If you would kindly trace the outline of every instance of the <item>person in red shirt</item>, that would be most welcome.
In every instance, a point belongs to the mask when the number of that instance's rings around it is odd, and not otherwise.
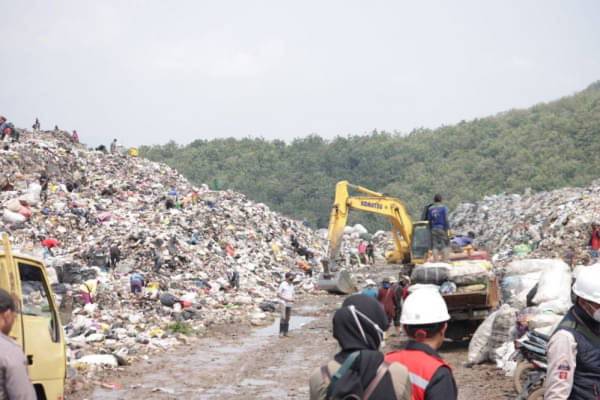
[[[449,364],[445,362],[437,352],[443,343],[447,326],[447,322],[450,318],[445,301],[436,289],[423,288],[409,294],[405,301],[402,309],[401,322],[408,337],[409,341],[403,350],[386,353],[385,360],[390,363],[397,362],[407,367],[412,386],[412,400],[450,400],[457,399],[458,390]]]
[[[42,241],[42,246],[43,244],[48,251],[48,252],[51,256],[53,255],[51,250],[53,247],[60,246],[60,242],[54,239],[50,238],[47,238]]]
[[[392,285],[392,278],[385,277],[382,282],[382,286],[378,289],[377,299],[382,305],[387,316],[389,321],[393,321],[395,315],[396,309],[396,296],[395,289]],[[389,333],[390,332],[386,332],[386,340]]]

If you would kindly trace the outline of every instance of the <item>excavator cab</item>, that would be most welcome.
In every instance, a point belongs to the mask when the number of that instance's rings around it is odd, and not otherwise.
[[[413,232],[411,246],[411,255],[412,253],[411,262],[413,264],[421,264],[425,262],[428,257],[431,246],[431,240],[429,226],[427,221],[418,221],[413,224]]]

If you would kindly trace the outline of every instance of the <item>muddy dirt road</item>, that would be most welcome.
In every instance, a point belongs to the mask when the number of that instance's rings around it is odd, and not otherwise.
[[[153,356],[147,360],[117,371],[108,372],[102,379],[106,382],[118,382],[122,389],[112,390],[99,387],[98,382],[89,390],[80,390],[67,396],[66,399],[197,399],[308,399],[308,378],[312,370],[331,357],[337,350],[337,343],[331,335],[331,314],[341,303],[344,297],[329,295],[311,295],[304,297],[293,311],[290,338],[278,338],[278,319],[274,320],[273,324],[263,328],[253,328],[242,326],[233,326],[216,331],[212,337],[201,339],[193,344]],[[466,357],[467,343],[445,343],[440,353],[452,365],[459,388],[459,398],[471,400],[485,394],[486,400],[514,398],[511,379],[505,377],[492,365],[481,365],[471,369],[463,367]],[[400,348],[405,341],[403,337],[391,337],[385,351]]]

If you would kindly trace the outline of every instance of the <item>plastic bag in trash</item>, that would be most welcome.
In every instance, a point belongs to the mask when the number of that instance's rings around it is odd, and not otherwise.
[[[173,307],[177,300],[176,296],[170,293],[164,293],[160,296],[160,300],[161,304],[167,307]]]
[[[276,306],[273,304],[274,303],[269,301],[265,301],[259,304],[259,308],[263,311],[268,312],[275,312],[276,310]]]

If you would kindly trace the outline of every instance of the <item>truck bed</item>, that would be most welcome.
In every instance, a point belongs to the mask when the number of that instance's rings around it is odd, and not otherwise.
[[[458,293],[443,295],[445,301],[452,319],[484,319],[488,311],[497,308],[499,304],[498,280],[494,277],[489,279],[486,289],[480,291],[465,293]]]

